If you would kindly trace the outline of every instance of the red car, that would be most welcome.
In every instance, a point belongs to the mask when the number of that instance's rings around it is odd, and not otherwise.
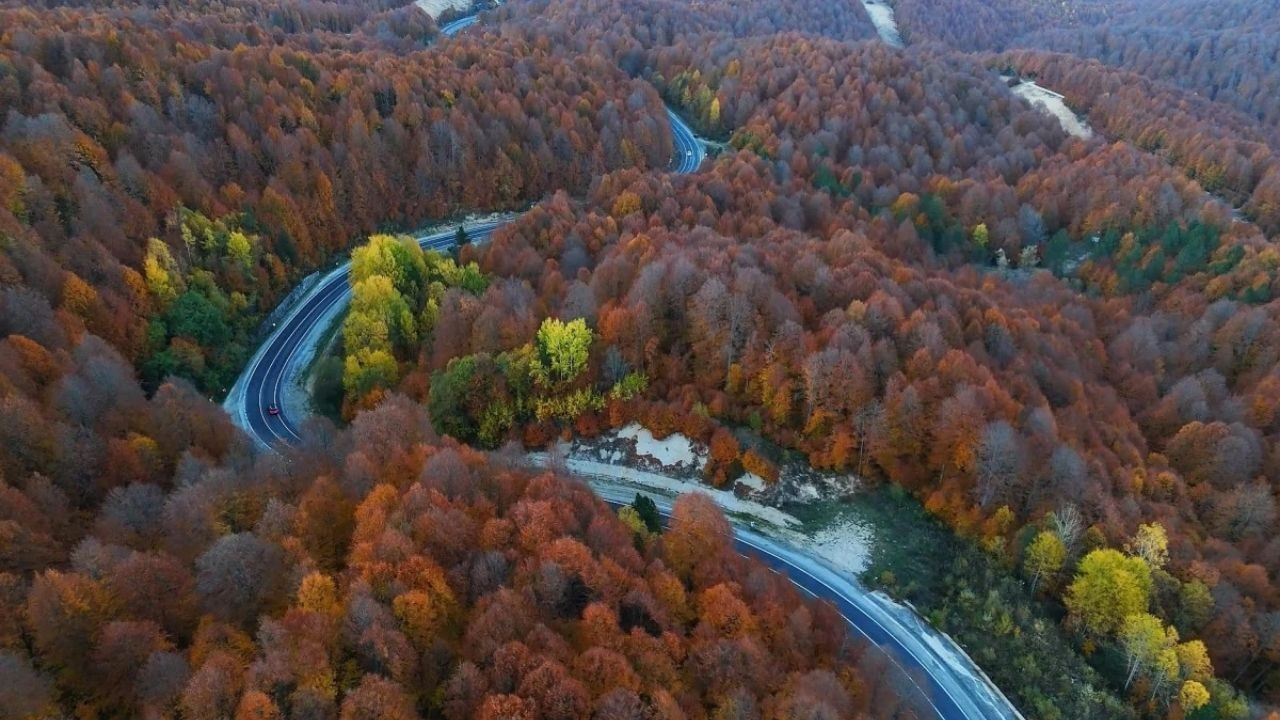
[[[267,408],[267,413],[272,416],[278,416],[280,413],[278,406],[274,404],[270,404]]]

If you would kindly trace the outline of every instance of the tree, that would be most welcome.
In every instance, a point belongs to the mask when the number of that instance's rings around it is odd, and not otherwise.
[[[353,354],[348,354],[344,363],[342,384],[348,392],[361,396],[377,388],[392,387],[399,376],[399,366],[392,354],[386,350],[360,350]]]
[[[451,594],[421,590],[412,590],[396,597],[393,603],[393,611],[400,622],[407,637],[419,648],[429,648],[443,628],[453,609],[454,603]]]
[[[144,264],[144,270],[147,288],[154,300],[161,309],[165,308],[184,290],[185,284],[181,273],[167,245],[161,240],[150,238],[147,243],[147,252]]]
[[[332,578],[319,572],[311,572],[303,578],[296,593],[297,606],[308,611],[330,616],[336,617],[342,612],[342,606],[337,596],[337,588]]]
[[[1142,559],[1125,555],[1113,549],[1098,549],[1086,555],[1082,561],[1064,599],[1072,620],[1078,623],[1090,635],[1104,637],[1111,636],[1119,631],[1126,617],[1145,612],[1152,584],[1149,568]]]
[[[8,650],[0,650],[0,720],[22,720],[26,718],[41,717],[52,710],[52,687],[48,679],[36,671],[26,659]]]
[[[196,560],[196,589],[206,609],[219,617],[244,625],[250,625],[263,610],[272,605],[277,605],[282,601],[285,564],[283,553],[276,544],[259,539],[254,533],[237,533],[220,537],[209,549]]]
[[[544,385],[550,387],[561,386],[572,382],[586,370],[593,334],[581,318],[566,323],[554,318],[547,318],[542,322],[536,337],[536,361],[534,367],[535,376]]]
[[[167,651],[171,647],[156,623],[149,621],[115,621],[105,625],[98,637],[92,655],[96,689],[95,696],[112,711],[127,715],[136,711],[137,703],[135,688],[138,673],[153,653]]]
[[[1136,534],[1126,546],[1126,551],[1133,555],[1141,558],[1152,571],[1162,568],[1168,562],[1168,539],[1164,528],[1159,522],[1140,525]]]
[[[700,493],[691,493],[679,497],[674,504],[669,528],[663,537],[664,554],[673,570],[687,580],[702,575],[713,566],[717,566],[729,546],[730,528],[722,513],[710,497]]]
[[[114,568],[107,580],[127,617],[155,620],[171,637],[185,637],[193,629],[198,611],[195,601],[195,584],[186,566],[174,557],[164,553],[134,553]]]
[[[985,250],[990,241],[990,234],[986,223],[979,223],[972,229],[972,239],[975,246],[982,250]]]
[[[294,522],[297,535],[310,556],[322,570],[333,571],[341,569],[345,562],[354,525],[354,505],[346,496],[336,482],[328,477],[319,477],[300,499]]]
[[[180,695],[190,676],[190,669],[185,659],[181,654],[166,651],[152,653],[138,671],[136,683],[136,691],[139,701],[145,705],[155,707],[169,706]]]
[[[1209,620],[1212,614],[1214,602],[1212,594],[1208,587],[1201,580],[1193,579],[1182,584],[1179,589],[1178,608],[1176,622],[1186,635],[1199,631]]]
[[[1084,521],[1079,509],[1074,505],[1069,503],[1060,507],[1051,514],[1051,518],[1055,533],[1063,544],[1068,555],[1073,556],[1076,550],[1076,546],[1084,530]]]
[[[99,582],[75,573],[66,573],[50,570],[36,577],[27,596],[26,615],[35,645],[46,662],[60,669],[63,676],[73,683],[86,681],[89,671],[91,653],[86,650],[93,646],[93,640],[99,630],[108,620],[112,611],[112,603],[108,592]]]
[[[539,717],[536,704],[531,700],[527,700],[515,695],[505,694],[492,694],[485,698],[475,716],[476,720],[534,720]]]
[[[1159,619],[1147,613],[1135,613],[1124,618],[1120,626],[1117,639],[1125,654],[1127,662],[1127,671],[1125,685],[1126,690],[1140,671],[1155,669],[1161,658],[1162,653],[1173,646],[1177,639],[1176,631],[1167,631]]]
[[[657,507],[652,498],[646,495],[637,493],[631,505],[635,510],[646,527],[650,532],[657,533],[661,531],[662,527],[660,514]]]
[[[182,689],[180,704],[183,718],[195,720],[218,720],[234,716],[241,688],[243,670],[241,660],[225,651],[218,650],[211,653]]]
[[[425,299],[428,276],[427,262],[423,251],[416,241],[409,237],[384,235],[371,235],[367,243],[356,248],[352,253],[350,281],[353,289],[365,280],[378,276],[387,278],[398,294],[412,307],[419,307]]]
[[[1066,556],[1066,548],[1057,534],[1052,531],[1041,531],[1027,548],[1024,563],[1025,570],[1032,576],[1031,590],[1034,594],[1041,579],[1046,577],[1051,578],[1057,574],[1061,568]]]
[[[355,283],[352,288],[351,305],[343,325],[343,337],[349,355],[361,351],[391,351],[395,349],[407,350],[417,343],[417,326],[412,312],[404,297],[394,285],[391,278],[381,275],[373,275]]]
[[[635,193],[631,191],[625,191],[619,194],[613,205],[611,214],[616,218],[621,218],[641,210],[642,206],[641,198]]]
[[[1182,685],[1178,694],[1178,701],[1184,712],[1193,712],[1207,705],[1211,699],[1209,692],[1202,683],[1194,680],[1187,680]]]
[[[978,451],[976,471],[977,476],[976,491],[979,504],[985,508],[990,508],[999,503],[1007,503],[1022,479],[1027,461],[1024,445],[1014,429],[1006,422],[1000,421],[987,425],[983,432]]]
[[[282,714],[268,695],[259,691],[248,691],[241,698],[236,711],[235,720],[280,720]]]
[[[375,674],[367,674],[361,680],[360,684],[348,694],[342,704],[340,720],[416,720],[420,717],[414,708],[413,701],[400,685]]]

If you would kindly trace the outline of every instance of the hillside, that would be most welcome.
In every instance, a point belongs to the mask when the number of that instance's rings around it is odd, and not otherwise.
[[[856,718],[965,717],[966,698],[938,678],[976,663],[1025,718],[1266,718],[1280,698],[1280,249],[1280,7],[1261,0],[975,0],[803,3],[763,0],[552,0],[425,8],[408,0],[203,0],[192,2],[0,2],[0,639],[0,718]],[[898,606],[919,625],[877,631],[841,614],[847,591],[805,596],[769,558],[742,557],[712,496],[754,503],[802,523],[845,508],[878,525],[879,545],[836,567],[853,590]],[[678,479],[720,491],[680,498],[668,529],[646,503],[610,508],[557,464],[535,470],[525,454],[615,441],[623,433],[699,448]],[[899,655],[928,622],[966,650],[934,662]],[[789,487],[793,473],[836,480]],[[591,462],[635,463],[600,451]]]

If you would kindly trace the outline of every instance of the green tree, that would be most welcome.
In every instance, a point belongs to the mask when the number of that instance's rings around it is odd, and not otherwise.
[[[593,334],[582,318],[566,323],[556,318],[547,318],[542,323],[536,335],[536,360],[534,369],[536,378],[545,386],[551,387],[567,385],[579,377],[587,368]]]
[[[1059,230],[1051,236],[1046,245],[1044,260],[1045,265],[1055,273],[1060,274],[1064,271],[1067,254],[1070,249],[1070,238],[1066,230]]]
[[[387,350],[361,350],[347,355],[344,364],[343,385],[346,392],[362,395],[378,387],[391,387],[397,381],[399,369],[395,359]]]
[[[205,348],[213,348],[230,341],[231,332],[223,312],[205,294],[192,290],[182,293],[173,303],[164,317],[171,336],[189,338]]]
[[[1065,597],[1065,603],[1072,617],[1088,633],[1095,636],[1110,636],[1119,631],[1126,617],[1146,611],[1152,586],[1150,569],[1142,559],[1125,555],[1113,549],[1096,549],[1084,557]]]
[[[428,403],[428,413],[437,432],[465,441],[475,438],[476,425],[468,409],[469,397],[476,372],[476,356],[468,356],[451,360],[445,369],[432,374]]]
[[[318,361],[313,372],[312,391],[313,402],[317,411],[321,414],[333,418],[338,417],[341,411],[345,364],[342,358],[327,356]]]
[[[979,223],[973,228],[972,235],[973,242],[978,248],[986,249],[990,239],[988,227],[985,223]]]
[[[392,285],[407,303],[417,309],[425,299],[428,280],[428,268],[424,253],[416,241],[409,237],[384,235],[372,235],[366,244],[355,249],[352,254],[350,282],[353,288],[362,282],[376,276],[383,276],[390,279]]]
[[[648,530],[655,533],[660,531],[662,526],[661,521],[661,517],[655,503],[650,497],[637,493],[631,505],[634,509]]]
[[[1193,579],[1181,585],[1179,592],[1179,605],[1176,617],[1176,621],[1180,629],[1186,634],[1194,633],[1204,626],[1212,616],[1214,601],[1210,590],[1204,583],[1197,579]]]
[[[1031,589],[1034,594],[1041,579],[1053,577],[1060,571],[1066,556],[1066,548],[1056,533],[1052,531],[1042,531],[1034,539],[1027,549],[1024,561],[1024,567],[1027,573],[1031,575]]]

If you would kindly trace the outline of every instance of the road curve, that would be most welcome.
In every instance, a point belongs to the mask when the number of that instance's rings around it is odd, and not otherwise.
[[[478,14],[463,17],[452,21],[440,27],[441,33],[446,36],[454,36],[459,32],[477,23],[479,18]]]
[[[863,588],[802,551],[786,546],[735,523],[735,541],[741,551],[753,554],[774,570],[781,572],[806,593],[833,603],[853,630],[875,644],[890,650],[904,669],[923,677],[922,689],[929,705],[942,720],[1018,720],[1018,712],[950,641],[934,632],[913,612]],[[301,442],[306,408],[287,402],[285,390],[299,381],[326,332],[350,302],[348,262],[308,279],[310,287],[303,290],[240,375],[223,405],[234,421],[261,449],[272,451]],[[705,159],[705,149],[689,125],[673,110],[666,108],[675,146],[670,170],[684,174],[695,172]],[[515,215],[461,224],[472,241],[482,242]],[[423,249],[444,250],[454,247],[458,226],[416,238]],[[474,14],[451,22],[440,28],[443,35],[452,36],[478,21]],[[631,498],[604,497],[611,502],[626,502]]]
[[[234,421],[262,448],[267,449],[302,441],[300,424],[307,409],[289,401],[290,385],[299,382],[325,331],[345,309],[350,300],[349,263],[345,263],[321,277],[295,302],[283,319],[277,320],[269,337],[259,348],[235,383],[224,404]],[[686,174],[696,171],[705,157],[705,151],[691,128],[669,107],[666,112],[672,127],[674,151],[671,166],[673,171]],[[515,216],[461,224],[472,242],[483,242],[499,227],[511,221]],[[458,225],[445,230],[416,238],[423,249],[446,250],[454,246]]]
[[[917,693],[915,706],[944,720],[1024,720],[1007,699],[951,640],[926,624],[917,614],[880,593],[869,592],[841,572],[801,549],[734,521],[735,546],[738,553],[754,557],[771,569],[784,575],[806,595],[830,602],[841,615],[854,633],[888,652],[891,659],[906,676],[908,685]],[[595,493],[614,507],[630,503],[638,492],[653,499],[665,521],[670,518],[672,499],[616,482],[616,478],[591,474],[584,476]]]
[[[349,281],[350,262],[345,263],[326,273],[307,290],[283,319],[276,322],[273,331],[255,354],[238,379],[224,404],[235,422],[263,449],[272,449],[282,444],[291,445],[302,440],[299,422],[303,410],[287,402],[286,391],[291,383],[296,383],[316,350],[316,346],[332,321],[344,311],[351,298]],[[510,221],[515,216],[503,216],[499,218],[463,224],[468,238],[474,242],[483,242],[498,228]],[[448,250],[456,243],[457,227],[420,236],[416,239],[423,249]]]

